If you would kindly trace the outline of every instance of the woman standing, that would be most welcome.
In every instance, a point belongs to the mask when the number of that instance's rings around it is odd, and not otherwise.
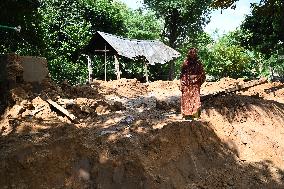
[[[197,50],[194,48],[190,48],[188,52],[187,56],[182,66],[180,79],[181,83],[181,88],[180,88],[182,93],[181,102],[181,112],[184,118],[187,119],[198,118],[200,115],[200,109],[201,105],[200,96],[200,88],[202,84],[205,80],[206,79],[204,70],[202,64],[198,58],[197,54]]]

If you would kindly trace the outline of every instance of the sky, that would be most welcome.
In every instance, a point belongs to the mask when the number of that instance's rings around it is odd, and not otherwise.
[[[242,22],[245,18],[245,15],[250,14],[251,10],[250,7],[250,3],[259,3],[260,0],[239,0],[236,4],[236,9],[234,10],[229,8],[221,11],[221,9],[215,10],[211,15],[211,22],[205,27],[205,31],[210,34],[212,34],[217,28],[218,30],[220,35],[227,33],[236,29]]]
[[[205,28],[205,32],[210,33],[208,34],[213,35],[215,30],[217,29],[220,36],[236,29],[241,23],[244,19],[246,14],[250,14],[250,3],[259,3],[260,0],[239,0],[236,5],[236,9],[234,10],[232,9],[228,9],[222,10],[222,14],[220,9],[216,10],[211,13],[211,21]],[[136,9],[142,6],[142,1],[140,0],[119,0],[127,4],[130,8],[135,9]]]

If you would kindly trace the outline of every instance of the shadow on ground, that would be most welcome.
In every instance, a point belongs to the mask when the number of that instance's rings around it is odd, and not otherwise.
[[[153,188],[229,188],[284,188],[284,171],[276,167],[270,162],[265,160],[255,163],[248,163],[240,162],[237,157],[237,149],[233,149],[219,139],[208,122],[192,122],[176,122],[170,123],[161,129],[141,132],[133,130],[126,133],[118,133],[101,136],[96,128],[79,128],[74,125],[70,124],[46,125],[46,128],[36,132],[24,133],[12,133],[7,136],[0,136],[0,186],[8,188],[94,188],[114,189]]]
[[[280,118],[279,122],[280,121],[284,123],[284,104],[278,102],[273,100],[266,100],[262,98],[258,97],[253,97],[249,96],[232,94],[229,94],[225,96],[219,96],[209,100],[205,100],[203,107],[207,114],[211,114],[208,111],[213,110],[218,112],[222,115],[231,123],[235,121],[242,121],[237,118],[242,118],[246,119],[251,118],[255,119],[256,118],[251,116],[256,116],[258,115],[264,117],[272,117],[276,116]],[[257,111],[261,109],[261,113]]]

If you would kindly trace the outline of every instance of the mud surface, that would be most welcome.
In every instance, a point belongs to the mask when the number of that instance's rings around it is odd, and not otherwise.
[[[284,84],[279,82],[261,84],[242,91],[214,97],[203,101],[201,118],[190,122],[182,120],[179,110],[180,96],[179,81],[158,81],[148,84],[141,83],[136,80],[122,80],[109,82],[97,81],[91,84],[73,87],[66,84],[56,85],[47,80],[40,86],[34,86],[28,83],[21,84],[9,92],[9,102],[1,118],[0,125],[0,188],[27,188],[31,189],[44,188],[99,188],[105,189],[112,188],[132,189],[137,188],[175,188],[179,189],[198,188],[284,188]],[[246,83],[242,80],[225,78],[220,81],[204,83],[202,87],[202,94],[207,94],[236,85]],[[48,99],[52,100],[77,118],[73,119],[47,102]]]

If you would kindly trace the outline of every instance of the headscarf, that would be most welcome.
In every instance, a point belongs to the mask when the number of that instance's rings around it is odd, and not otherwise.
[[[199,66],[200,68],[199,61],[200,63],[197,53],[197,49],[195,48],[190,48],[187,54],[187,56],[183,64],[182,69],[182,73],[180,74],[185,74],[189,72],[192,74],[199,74],[199,68],[200,70]]]

